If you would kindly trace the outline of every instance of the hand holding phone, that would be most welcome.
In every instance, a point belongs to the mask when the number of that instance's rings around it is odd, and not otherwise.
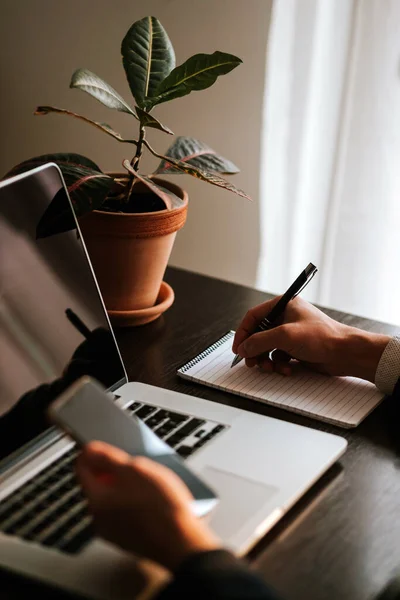
[[[203,516],[209,513],[216,505],[218,500],[214,492],[195,474],[189,470],[174,450],[163,441],[142,421],[133,415],[129,415],[122,409],[116,405],[99,383],[88,377],[83,377],[73,384],[48,407],[48,417],[65,431],[80,445],[84,445],[92,441],[102,441],[118,448],[133,456],[145,456],[171,469],[181,478],[188,488],[194,499],[192,506],[194,513],[198,516]]]
[[[84,448],[77,462],[77,472],[92,513],[94,517],[96,530],[102,538],[135,555],[147,558],[173,571],[192,554],[221,548],[221,543],[208,527],[203,520],[196,518],[191,509],[191,496],[189,490],[178,476],[169,469],[147,458],[132,458],[119,449],[100,442],[94,442]],[[99,474],[112,476],[112,483],[99,481]]]

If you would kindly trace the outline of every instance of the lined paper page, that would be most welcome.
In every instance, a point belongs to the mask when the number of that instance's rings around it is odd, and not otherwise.
[[[344,427],[355,427],[379,404],[383,396],[372,383],[351,377],[333,377],[315,373],[295,363],[292,375],[287,377],[276,374],[266,374],[256,368],[248,369],[243,361],[232,369],[230,367],[234,356],[231,350],[234,332],[230,332],[186,365],[179,369],[178,374],[185,378],[216,388],[325,421]]]

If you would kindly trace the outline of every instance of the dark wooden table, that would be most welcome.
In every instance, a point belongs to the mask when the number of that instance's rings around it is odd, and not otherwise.
[[[244,287],[169,267],[165,279],[175,289],[176,299],[170,310],[156,322],[140,328],[116,331],[130,380],[135,380],[194,395],[259,413],[342,435],[349,441],[348,451],[341,459],[255,548],[249,557],[256,570],[288,600],[365,600],[374,597],[386,584],[400,563],[400,505],[399,448],[400,412],[391,400],[384,401],[357,429],[345,430],[179,379],[176,375],[176,369],[229,329],[235,328],[248,308],[268,298],[266,294]],[[394,333],[395,327],[327,309],[335,319],[367,330]],[[259,457],[267,461],[273,457]]]

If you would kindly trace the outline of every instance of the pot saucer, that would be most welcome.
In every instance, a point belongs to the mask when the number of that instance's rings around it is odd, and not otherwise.
[[[140,326],[152,322],[164,313],[172,304],[174,300],[174,292],[170,285],[163,281],[162,281],[158,297],[154,306],[142,309],[122,311],[107,311],[112,324],[117,327]]]

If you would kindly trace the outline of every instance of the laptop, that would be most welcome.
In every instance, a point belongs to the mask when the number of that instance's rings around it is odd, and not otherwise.
[[[53,216],[49,206],[53,199],[64,209],[73,224],[73,213],[61,172],[55,164],[48,164],[0,183],[0,567],[89,598],[106,600],[132,598],[134,594],[133,567],[137,560],[96,537],[86,503],[75,477],[74,462],[77,452],[74,442],[46,421],[45,412],[49,403],[78,378],[86,374],[101,382],[120,407],[140,418],[185,459],[187,465],[216,491],[220,501],[209,518],[210,525],[228,548],[239,554],[245,553],[282,517],[305,492],[345,451],[346,441],[340,437],[173,391],[137,382],[128,382],[124,366],[79,229],[66,231],[57,223],[58,234],[44,236],[43,215]]]

